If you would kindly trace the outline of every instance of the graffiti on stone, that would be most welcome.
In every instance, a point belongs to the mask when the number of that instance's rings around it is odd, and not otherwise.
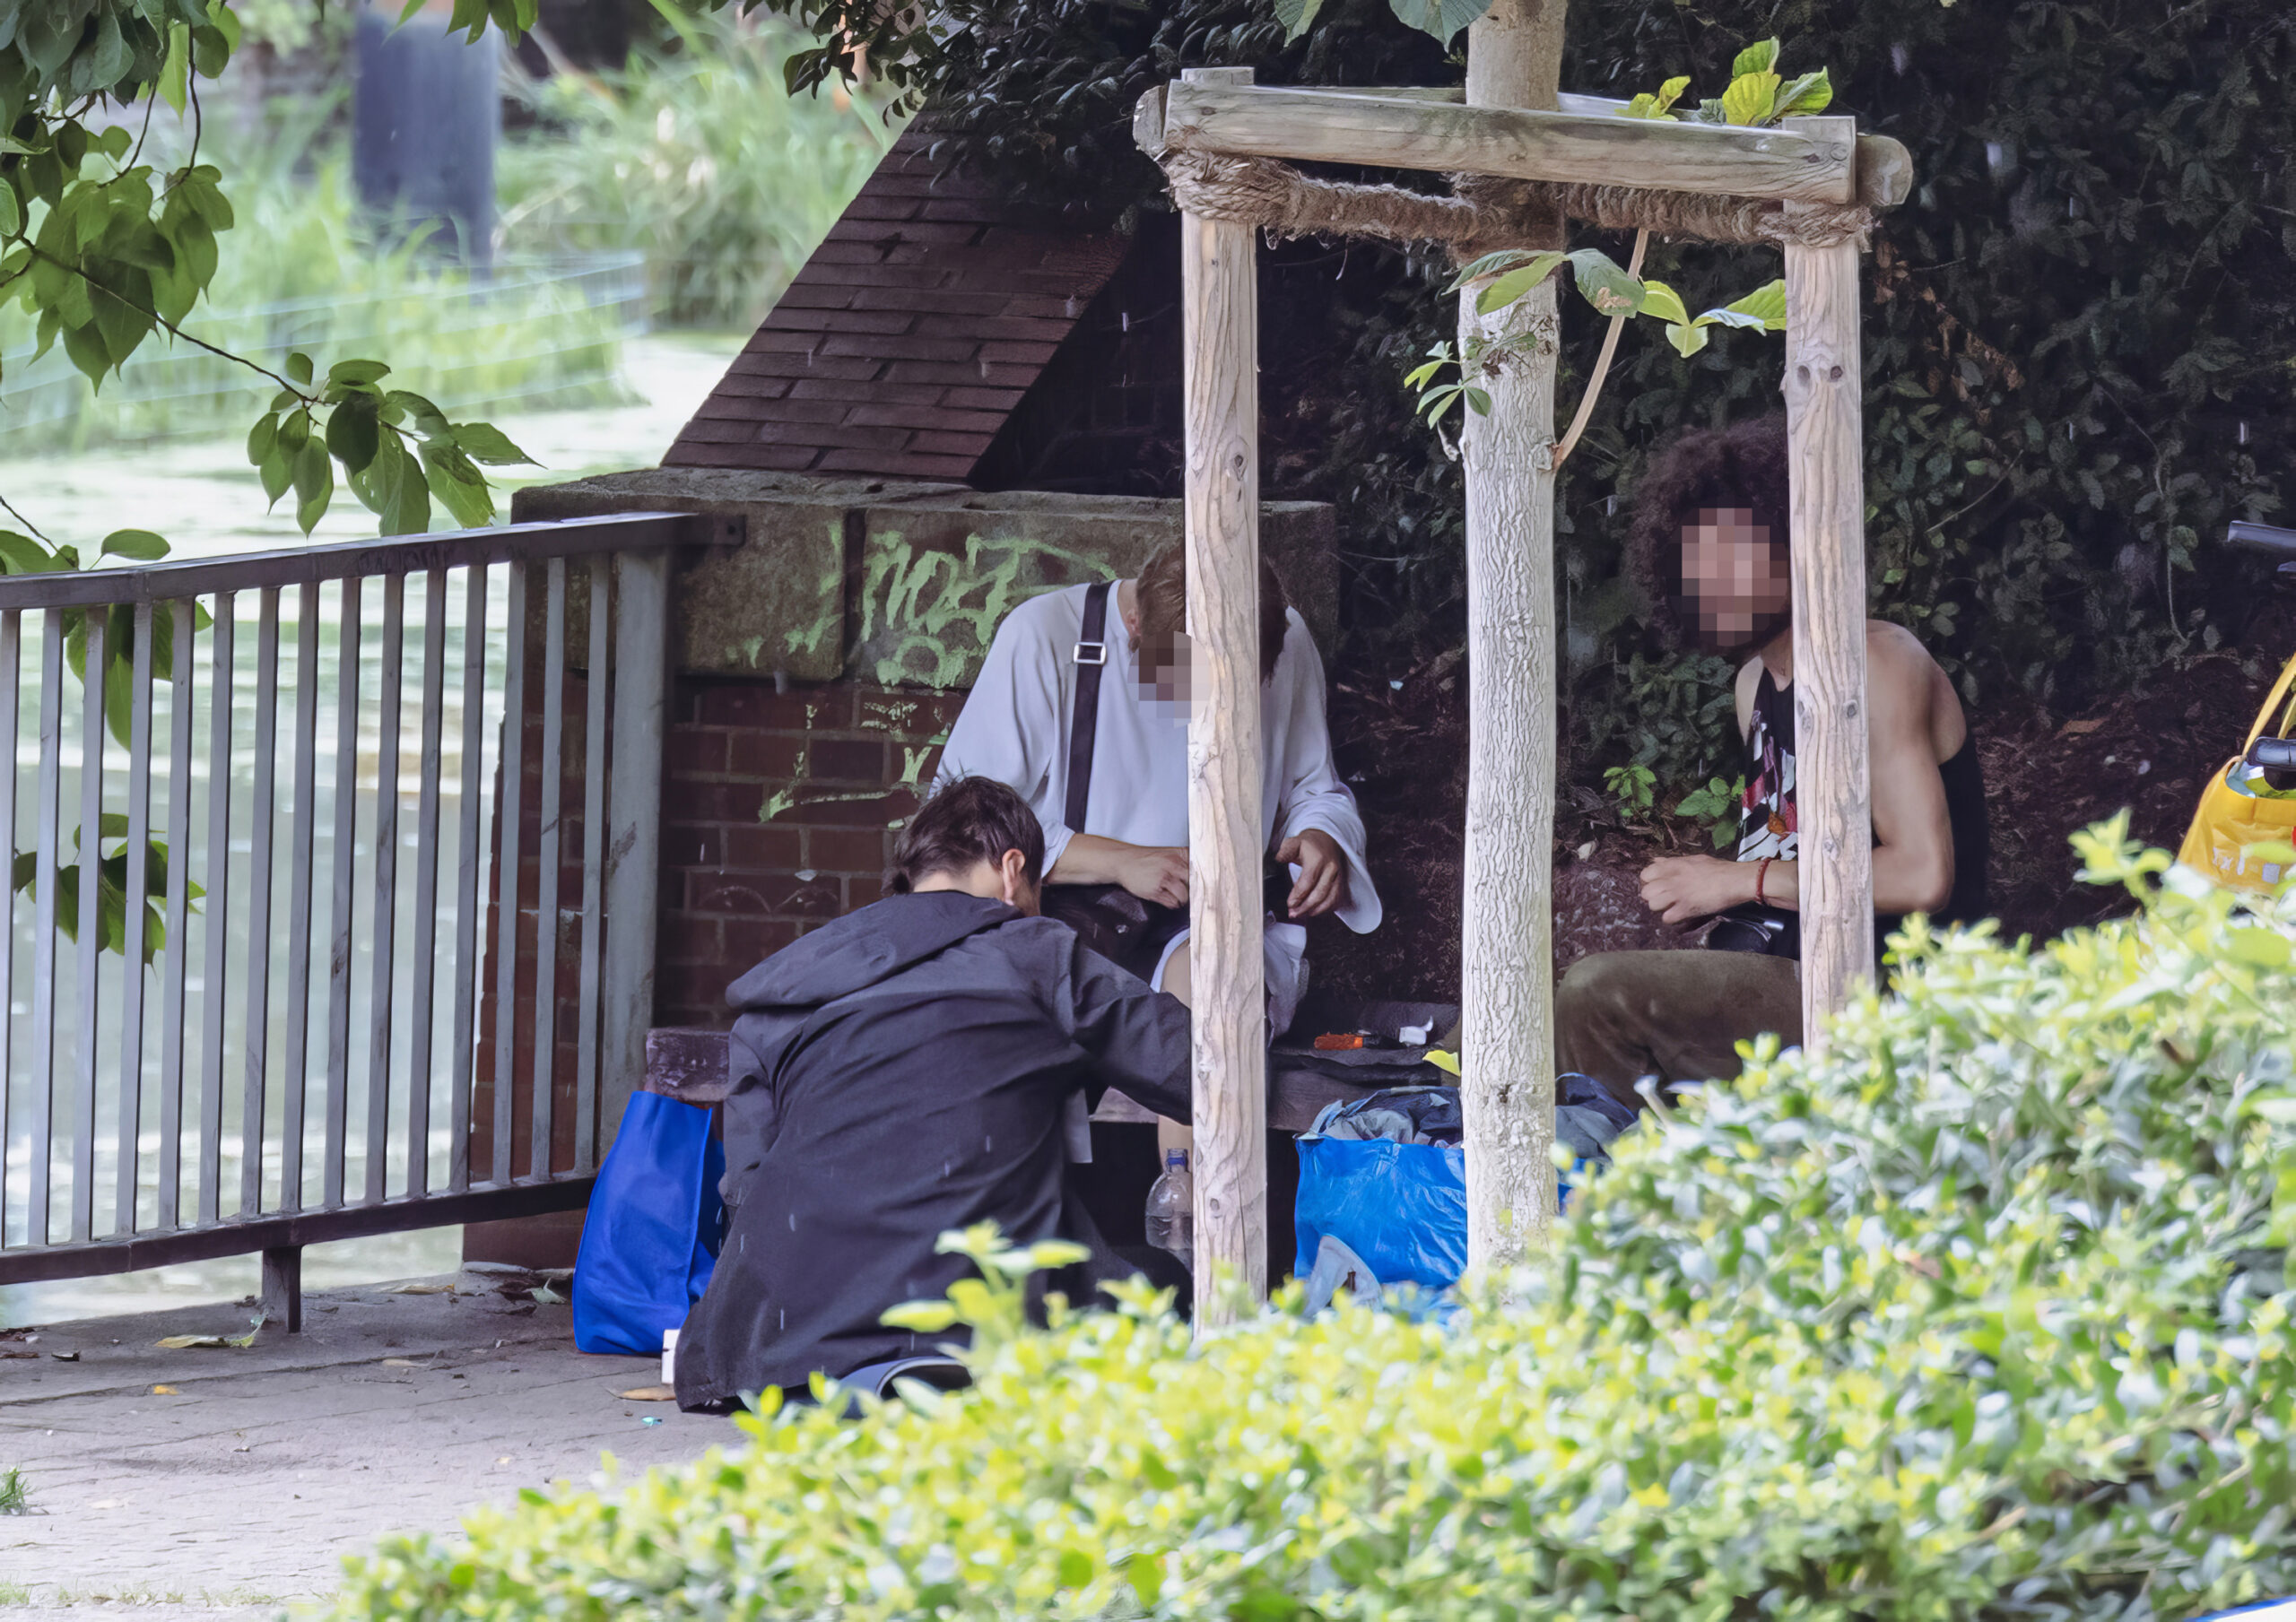
[[[1106,559],[1078,550],[1029,537],[968,534],[960,551],[917,547],[900,532],[888,531],[871,535],[863,566],[858,635],[848,668],[887,686],[920,686],[942,690],[969,685],[977,674],[998,624],[1015,606],[1048,590],[1113,577]]]

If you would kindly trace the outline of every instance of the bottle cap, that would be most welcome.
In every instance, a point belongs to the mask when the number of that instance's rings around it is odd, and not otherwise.
[[[1187,1150],[1177,1148],[1170,1148],[1166,1150],[1165,1163],[1168,1167],[1185,1167],[1187,1164]]]

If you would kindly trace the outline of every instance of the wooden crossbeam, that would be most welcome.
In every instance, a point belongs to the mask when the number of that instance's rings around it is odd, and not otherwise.
[[[1914,172],[1910,153],[1902,143],[1890,136],[1862,133],[1855,138],[1855,201],[1873,209],[1888,209],[1902,204],[1910,194]],[[1461,85],[1398,87],[1299,87],[1302,94],[1457,104],[1465,96]],[[1627,100],[1563,91],[1558,98],[1560,113],[1592,117],[1623,118]],[[1160,86],[1155,113],[1159,141],[1164,115]]]
[[[1242,156],[1501,176],[1505,178],[1827,204],[1852,203],[1857,190],[1855,141],[1777,128],[1752,128],[1624,118],[1607,113],[1541,112],[1449,104],[1421,98],[1318,91],[1183,81],[1168,86],[1160,135],[1163,148]]]

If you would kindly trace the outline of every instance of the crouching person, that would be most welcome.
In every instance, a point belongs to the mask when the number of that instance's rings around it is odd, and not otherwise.
[[[1096,1257],[1060,1282],[1080,1302],[1100,1279],[1124,1275],[1067,1188],[1068,1131],[1109,1084],[1164,1115],[1188,1118],[1189,1028],[1186,1008],[1082,947],[1069,927],[1038,915],[1045,842],[1028,803],[1002,784],[974,776],[942,787],[900,836],[888,898],[800,938],[735,983],[731,1090],[725,1110],[726,1233],[717,1269],[677,1341],[677,1399],[685,1409],[726,1409],[770,1385],[802,1392],[816,1370],[833,1376],[931,1349],[951,1337],[886,1328],[881,1314],[900,1302],[942,1297],[971,1263],[935,1251],[941,1233],[990,1220],[1017,1245],[1059,1237],[1085,1244]]]

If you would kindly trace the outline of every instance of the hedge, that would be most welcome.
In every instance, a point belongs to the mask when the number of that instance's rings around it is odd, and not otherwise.
[[[2296,900],[2247,915],[2224,895],[2186,887],[2112,828],[2083,842],[2093,874],[2139,892],[2141,915],[2028,951],[1979,932],[1909,938],[1893,995],[1862,1000],[1834,1023],[1826,1056],[1761,1050],[1744,1075],[1626,1139],[1539,1268],[1478,1295],[1448,1327],[1353,1306],[1306,1322],[1279,1306],[1199,1342],[1152,1296],[1026,1330],[1010,1281],[961,1286],[978,1385],[843,1422],[812,1406],[773,1407],[698,1463],[474,1514],[462,1539],[404,1538],[352,1565],[337,1617],[1392,1618],[2175,1618],[2296,1591],[2296,1349],[2284,1258],[2296,1228]]]

